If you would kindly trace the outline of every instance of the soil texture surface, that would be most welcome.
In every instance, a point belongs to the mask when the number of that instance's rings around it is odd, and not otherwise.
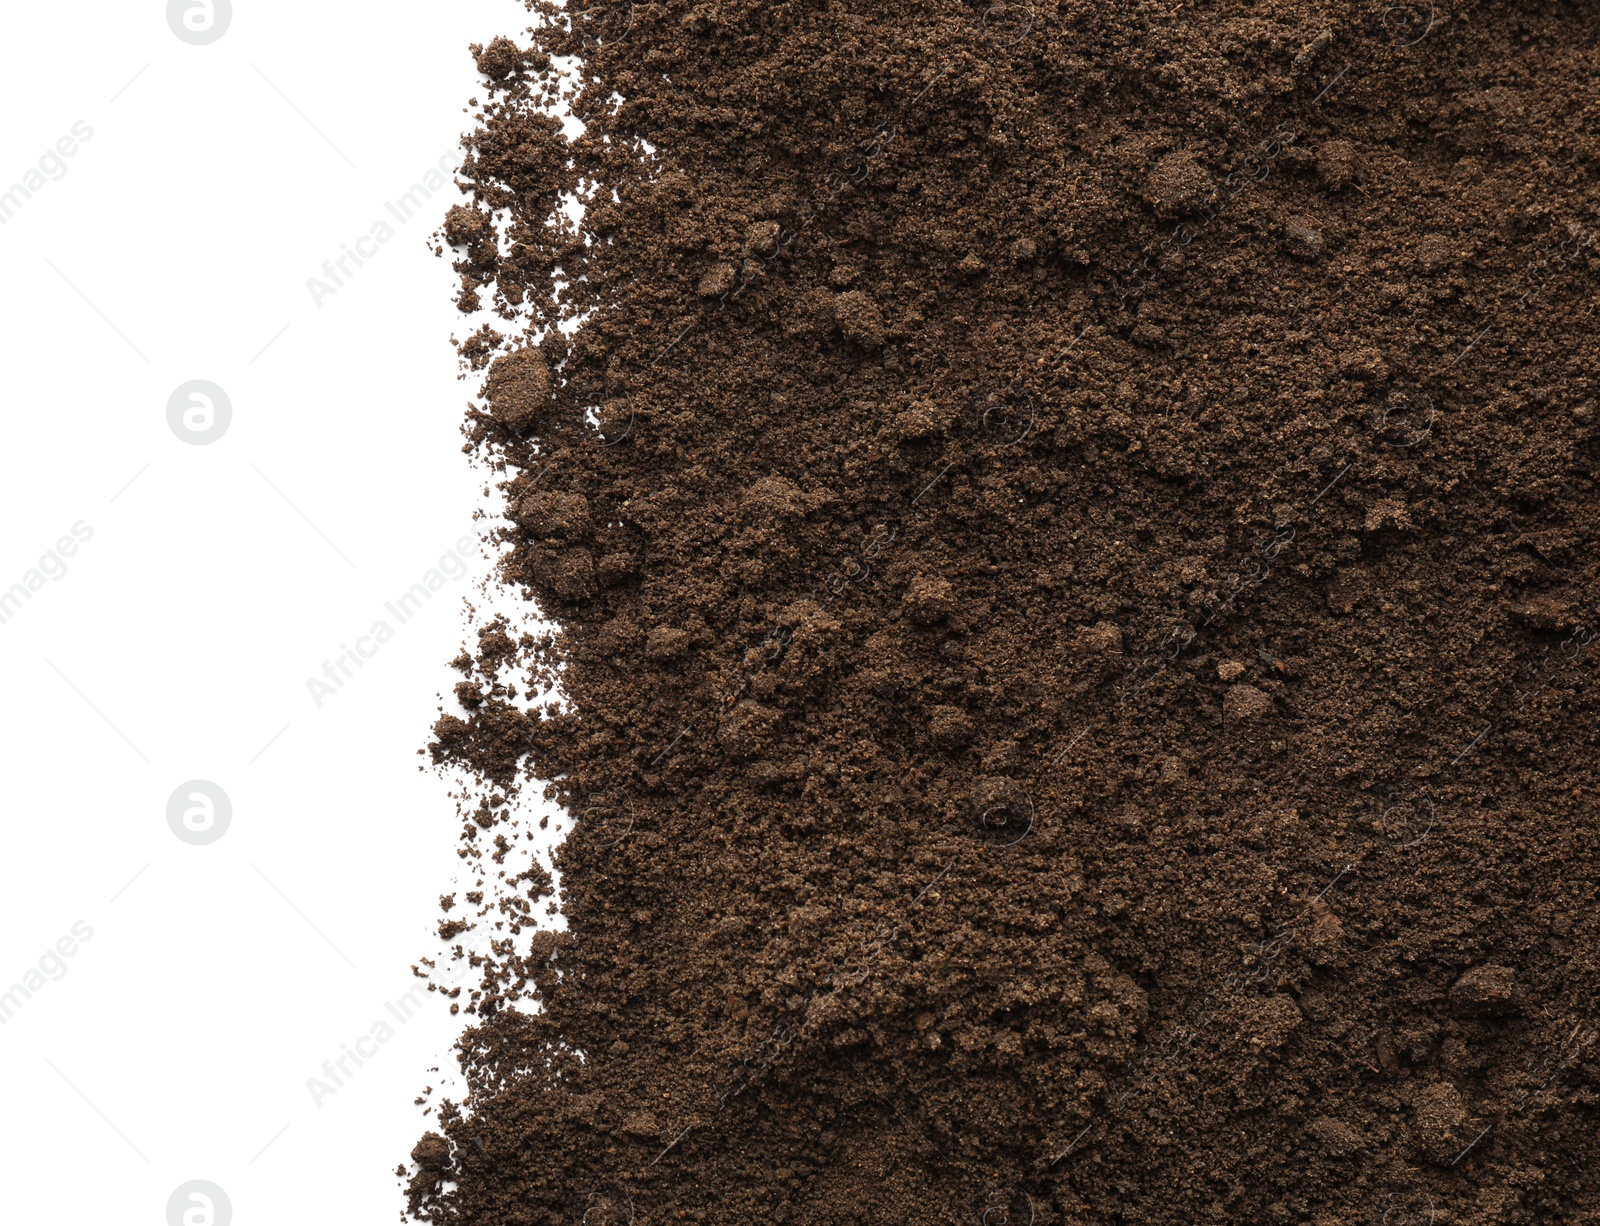
[[[542,640],[486,629],[431,750],[483,783],[463,849],[490,866],[524,835],[508,797],[549,784],[574,820],[557,858],[566,931],[527,934],[552,881],[537,872],[446,918],[495,936],[461,999],[466,1099],[446,1104],[411,1166],[410,1211],[438,1226],[696,1223],[1401,1225],[1600,1222],[1596,812],[1600,812],[1596,307],[1600,300],[1600,8],[1576,3],[1105,2],[575,0],[474,51],[484,81],[459,178],[467,197],[442,220],[464,310],[498,309],[502,322],[459,342],[477,401],[465,434],[508,498],[502,581],[560,627]],[[554,113],[563,90],[585,128],[574,138]],[[558,679],[565,702],[513,701]]]

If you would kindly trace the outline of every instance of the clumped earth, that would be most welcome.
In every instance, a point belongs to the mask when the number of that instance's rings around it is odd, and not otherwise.
[[[560,627],[543,641],[486,632],[436,733],[434,759],[474,771],[486,796],[467,841],[519,838],[507,799],[545,779],[576,821],[557,858],[568,930],[511,948],[530,911],[508,910],[466,1009],[460,1056],[469,1089],[417,1148],[409,1210],[436,1224],[554,1223],[1576,1223],[1600,1220],[1597,980],[1596,306],[1600,301],[1600,10],[1576,4],[1163,3],[573,2],[474,52],[486,83],[460,177],[470,198],[443,220],[467,308],[503,315],[460,346],[486,381],[469,448],[502,474],[511,517],[502,576]],[[568,702],[525,709],[510,699],[558,678]],[[569,142],[552,110],[563,87],[586,130]]]

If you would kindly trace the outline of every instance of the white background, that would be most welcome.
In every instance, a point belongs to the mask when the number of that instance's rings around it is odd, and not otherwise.
[[[305,1084],[414,985],[410,966],[437,948],[438,896],[452,889],[460,822],[447,785],[418,758],[469,625],[464,603],[491,563],[473,515],[486,480],[460,452],[462,409],[477,383],[460,381],[449,337],[468,335],[452,305],[454,275],[424,242],[458,192],[437,197],[338,292],[315,307],[305,281],[363,233],[458,140],[480,82],[465,47],[529,24],[518,0],[438,0],[428,3],[236,0],[229,30],[211,46],[186,45],[168,29],[164,0],[7,5],[0,40],[0,188],[16,180],[81,119],[94,134],[0,230],[5,406],[0,462],[0,589],[19,581],[77,520],[94,535],[0,632],[5,783],[0,863],[0,989],[18,980],[78,920],[94,934],[0,1030],[5,1221],[159,1225],[176,1186],[200,1178],[225,1189],[237,1224],[395,1222],[401,1202],[395,1170],[429,1122],[411,1100],[446,1067],[460,1026],[437,998],[319,1108]],[[215,781],[233,801],[232,827],[212,846],[185,845],[166,826],[168,795],[194,777]],[[166,423],[168,395],[193,378],[218,383],[233,402],[229,432],[206,447],[181,442]],[[402,627],[382,610],[464,534],[474,537],[472,568]],[[352,681],[317,709],[305,681],[381,617],[397,631]]]

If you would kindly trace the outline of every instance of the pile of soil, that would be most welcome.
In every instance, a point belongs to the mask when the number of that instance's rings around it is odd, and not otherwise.
[[[576,822],[558,857],[568,931],[511,949],[531,910],[502,916],[459,1052],[471,1092],[418,1147],[409,1210],[429,1223],[1433,1223],[1594,1222],[1600,1215],[1597,987],[1596,358],[1600,12],[1582,4],[964,3],[571,2],[528,33],[473,49],[487,85],[461,176],[471,197],[445,218],[467,308],[498,307],[512,335],[485,328],[461,346],[488,404],[469,415],[470,448],[503,471],[513,521],[503,576],[561,627],[537,643],[486,631],[432,751],[484,781],[472,844],[521,838],[507,797],[547,779]],[[569,702],[524,711],[513,695],[558,677]],[[574,56],[576,141],[551,113]]]

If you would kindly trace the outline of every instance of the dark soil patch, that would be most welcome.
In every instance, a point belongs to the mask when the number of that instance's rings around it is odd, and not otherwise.
[[[561,624],[554,643],[495,642],[466,659],[471,715],[440,720],[435,756],[479,771],[488,792],[549,778],[578,823],[559,854],[570,932],[487,966],[461,1049],[472,1097],[450,1108],[413,1184],[411,1208],[432,1223],[1428,1223],[1592,1222],[1600,1212],[1596,1025],[1596,430],[1597,11],[1578,4],[1244,4],[575,3],[524,50],[498,39],[478,59],[492,83],[463,173],[475,200],[449,217],[464,299],[531,308],[535,328],[592,309],[572,339],[500,346],[470,440],[506,470],[516,526],[504,575]],[[583,137],[570,146],[540,109],[552,55],[581,55]],[[545,678],[560,664],[571,711],[523,715],[491,689],[505,660]],[[549,221],[560,192],[594,186],[581,228]],[[499,339],[488,331],[464,355],[480,369]]]

